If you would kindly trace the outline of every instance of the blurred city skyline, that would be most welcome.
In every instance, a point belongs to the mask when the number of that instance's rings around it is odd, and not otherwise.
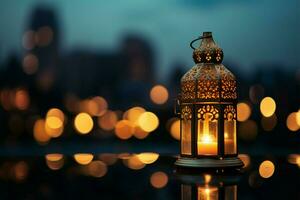
[[[0,22],[3,28],[0,39],[0,63],[4,62],[7,56],[14,52],[21,56],[24,51],[22,44],[23,33],[27,31],[33,10],[38,6],[47,7],[54,10],[60,31],[60,50],[62,54],[67,54],[77,49],[94,52],[114,51],[119,48],[124,36],[134,34],[140,35],[151,44],[155,52],[155,69],[157,78],[162,81],[167,77],[170,71],[175,64],[183,65],[184,70],[191,68],[193,62],[191,57],[192,51],[189,46],[189,42],[203,31],[212,31],[216,41],[224,50],[225,54],[224,63],[232,63],[239,66],[238,70],[243,73],[254,72],[259,67],[276,67],[271,64],[277,63],[277,67],[283,64],[292,72],[299,67],[297,61],[300,29],[299,24],[299,13],[297,9],[299,4],[298,0],[282,1],[269,1],[271,0],[242,2],[230,1],[223,2],[219,1],[202,2],[194,1],[123,1],[116,3],[115,1],[103,3],[96,1],[91,1],[87,3],[83,1],[26,1],[2,1],[0,11],[1,15]]]
[[[81,32],[76,33],[83,36],[82,45],[78,43],[67,49],[68,27],[65,21],[62,10],[46,4],[39,5],[35,2],[24,19],[25,24],[20,24],[22,30],[16,40],[21,49],[8,54],[0,62],[0,124],[4,132],[0,135],[3,143],[31,141],[35,140],[40,144],[40,135],[49,141],[53,135],[54,143],[82,138],[77,133],[90,134],[87,139],[91,141],[102,141],[108,144],[117,139],[123,140],[131,138],[144,139],[151,135],[148,141],[159,141],[175,145],[174,139],[179,140],[179,120],[173,112],[174,99],[178,97],[181,77],[192,65],[191,50],[188,42],[196,36],[192,30],[176,31],[171,24],[165,26],[175,33],[162,34],[156,42],[150,33],[155,25],[143,27],[150,32],[140,32],[137,29],[121,33],[120,38],[115,35],[105,36],[107,27],[117,27],[122,30],[118,24],[112,24],[108,14],[106,24],[97,24],[97,16],[92,17],[87,14],[88,24],[74,18],[72,24],[77,25]],[[272,147],[286,147],[285,152],[298,148],[299,135],[291,133],[300,130],[299,116],[299,89],[300,71],[295,59],[297,52],[294,31],[290,38],[285,35],[268,37],[266,28],[261,31],[249,30],[249,40],[239,37],[240,33],[228,25],[227,31],[228,35],[213,30],[215,40],[224,49],[225,55],[224,63],[237,77],[239,94],[238,111],[239,130],[238,135],[241,142],[241,148],[251,152],[251,145],[255,151],[265,152],[266,141]],[[116,47],[101,45],[101,41],[94,41],[92,34],[99,34],[99,38],[116,42]],[[272,107],[272,113],[266,116],[260,105],[267,98],[266,107]],[[204,4],[209,11],[214,12],[226,4],[218,5],[214,4]],[[200,6],[195,2],[180,7],[192,9]],[[244,67],[252,61],[258,62],[251,65],[252,74]],[[54,108],[61,118],[48,115]],[[95,23],[94,30],[90,33],[88,27]],[[132,119],[129,117],[131,112],[139,114]],[[143,129],[143,126],[151,124],[151,129]],[[232,4],[233,12],[237,11],[236,4]],[[88,8],[83,7],[83,12],[88,13],[89,4]],[[7,26],[16,25],[11,20]],[[251,49],[247,47],[247,43],[255,47]],[[134,25],[123,21],[129,27]],[[296,27],[289,26],[289,32]],[[168,19],[173,23],[177,19]],[[196,29],[194,25],[190,25],[191,29]],[[248,62],[241,64],[244,58]],[[161,134],[149,134],[154,131]],[[146,113],[143,120],[141,113]],[[274,134],[263,134],[270,131]],[[63,115],[70,120],[65,121]],[[255,18],[249,24],[254,24]],[[180,46],[187,46],[183,50]],[[289,87],[282,83],[289,83]],[[143,5],[137,5],[142,9]],[[222,36],[228,39],[222,40]],[[286,38],[280,40],[281,36]],[[107,137],[108,141],[102,139]],[[289,21],[289,25],[294,21]]]

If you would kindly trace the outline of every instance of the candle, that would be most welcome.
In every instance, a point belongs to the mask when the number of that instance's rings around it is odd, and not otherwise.
[[[200,139],[197,143],[198,145],[198,154],[201,155],[213,155],[217,154],[217,143],[213,138],[212,136],[206,134],[201,138]]]
[[[212,200],[219,199],[218,196],[219,196],[218,193],[218,188],[216,187],[212,187],[208,185],[203,186],[205,187],[198,187],[198,199],[208,200]]]
[[[211,135],[210,134],[209,125],[210,117],[212,117],[213,116],[209,113],[205,113],[205,118],[203,126],[203,134],[199,134],[199,137],[197,142],[198,148],[198,154],[201,155],[216,155],[217,153],[217,142],[215,138]]]

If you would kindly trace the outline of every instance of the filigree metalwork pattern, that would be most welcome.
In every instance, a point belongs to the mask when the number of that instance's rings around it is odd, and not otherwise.
[[[182,110],[181,115],[182,119],[187,120],[191,120],[192,118],[192,111],[190,107],[188,106],[184,106]]]
[[[205,120],[205,116],[208,112],[212,117],[213,118],[210,118],[211,121],[216,120],[219,118],[219,113],[218,109],[214,106],[210,105],[205,105],[203,106],[198,109],[198,114],[197,112],[198,119]]]
[[[236,115],[236,110],[233,105],[227,105],[224,110],[224,120],[230,120],[228,121],[235,120],[236,120],[237,114]]]
[[[221,97],[224,99],[237,99],[237,95],[236,82],[234,75],[227,69],[222,65],[218,65],[219,70],[221,78]]]
[[[198,70],[197,67],[198,69],[197,65],[196,65],[182,77],[181,83],[182,97],[181,95],[182,100],[184,100],[195,99],[196,97],[195,93],[196,89],[196,78]]]
[[[197,90],[197,98],[204,99],[215,99],[219,98],[219,92],[218,75],[215,68],[212,68],[214,67],[204,65],[204,66],[201,67],[199,75],[197,79],[198,79]]]
[[[212,100],[219,101],[220,99],[229,100],[233,100],[237,99],[237,92],[236,81],[234,75],[227,69],[221,64],[214,65],[208,64],[197,64],[187,73],[183,77],[181,83],[182,96],[181,97],[182,100],[191,100],[195,99]]]
[[[181,96],[182,100],[196,99],[194,98],[196,97],[195,92],[196,86],[195,81],[188,81],[182,84],[182,94]]]

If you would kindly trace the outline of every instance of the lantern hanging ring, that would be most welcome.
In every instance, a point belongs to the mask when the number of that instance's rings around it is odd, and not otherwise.
[[[205,35],[207,36],[199,36],[199,37],[195,39],[190,42],[190,47],[194,50],[195,50],[195,46],[194,48],[193,43],[199,40],[206,38],[210,38],[213,36],[209,35]]]

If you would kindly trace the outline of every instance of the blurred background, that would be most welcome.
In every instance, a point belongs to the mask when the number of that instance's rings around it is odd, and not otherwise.
[[[61,151],[68,153],[79,151],[120,152],[151,151],[174,154],[179,153],[179,122],[173,111],[175,98],[179,91],[180,77],[194,65],[189,42],[199,36],[204,31],[212,31],[215,40],[225,53],[223,64],[238,77],[239,91],[238,118],[239,124],[238,135],[240,152],[255,154],[285,154],[299,152],[300,132],[300,68],[299,64],[300,26],[299,0],[282,1],[278,0],[220,1],[177,0],[173,1],[139,1],[62,1],[58,0],[44,1],[36,0],[14,1],[3,0],[0,4],[0,128],[0,155],[9,155],[42,154],[49,151]]]

